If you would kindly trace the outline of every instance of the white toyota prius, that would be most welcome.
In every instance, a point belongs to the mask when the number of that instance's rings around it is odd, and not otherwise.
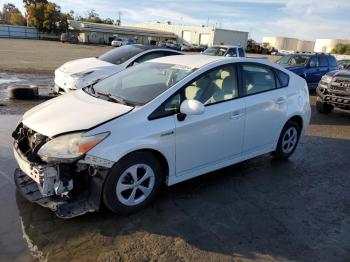
[[[28,111],[13,132],[15,157],[19,166],[15,173],[15,179],[18,190],[29,200],[51,209],[60,217],[67,218],[98,210],[102,202],[113,212],[125,214],[138,210],[153,200],[164,183],[169,186],[266,153],[272,153],[276,158],[286,159],[293,154],[301,137],[309,125],[310,109],[308,89],[305,80],[275,64],[262,60],[195,55],[181,55],[160,58],[132,67],[109,77],[96,84],[50,100]]]

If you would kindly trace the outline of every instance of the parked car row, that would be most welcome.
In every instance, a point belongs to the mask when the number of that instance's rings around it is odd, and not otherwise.
[[[281,65],[305,79],[311,88],[316,88],[317,97],[316,108],[318,112],[325,114],[332,112],[335,107],[345,110],[350,110],[350,66],[347,60],[344,60],[337,62],[334,56],[327,54],[290,54],[292,55],[287,55],[281,58],[277,63]]]

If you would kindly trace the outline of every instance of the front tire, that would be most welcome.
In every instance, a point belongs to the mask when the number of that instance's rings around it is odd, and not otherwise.
[[[327,103],[317,100],[316,103],[316,108],[319,113],[324,114],[328,114],[332,112],[334,108],[333,106]]]
[[[157,158],[149,152],[136,152],[129,155],[121,160],[112,167],[109,174],[106,179],[103,191],[103,200],[108,209],[119,214],[127,214],[135,212],[146,206],[153,201],[160,190],[163,179],[161,166]]]
[[[289,158],[294,152],[296,148],[299,141],[301,130],[301,128],[298,123],[297,123],[293,121],[288,121],[283,128],[279,138],[276,150],[271,154],[276,158],[281,160],[285,160]]]

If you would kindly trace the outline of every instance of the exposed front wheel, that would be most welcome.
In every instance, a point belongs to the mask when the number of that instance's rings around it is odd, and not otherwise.
[[[327,103],[317,100],[316,103],[316,108],[319,113],[324,114],[328,114],[332,112],[334,108],[333,106]]]
[[[147,152],[137,152],[126,157],[116,164],[111,170],[105,182],[103,194],[104,203],[111,211],[122,214],[127,214],[138,210],[151,202],[159,191],[162,183],[162,173],[161,166],[157,159],[151,154]]]
[[[276,150],[272,153],[276,158],[281,159],[288,159],[294,152],[298,144],[301,130],[300,126],[296,122],[292,121],[288,121],[284,127],[279,138]]]

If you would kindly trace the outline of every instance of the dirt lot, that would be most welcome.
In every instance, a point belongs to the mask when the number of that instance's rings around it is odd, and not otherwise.
[[[60,66],[65,62],[75,59],[89,57],[95,57],[111,49],[113,47],[105,46],[80,45],[64,43],[53,41],[27,40],[16,39],[0,39],[0,64],[0,72],[8,71],[20,73],[41,73],[52,74],[54,70]]]
[[[317,114],[314,109],[315,96],[311,96],[313,111],[311,125],[307,135],[291,159],[286,162],[276,162],[268,154],[219,171],[165,189],[156,203],[152,206],[128,217],[120,217],[105,210],[70,220],[62,220],[55,217],[50,211],[25,201],[15,190],[12,177],[16,164],[12,155],[10,134],[20,116],[16,115],[0,115],[0,205],[3,209],[0,213],[0,261],[31,261],[33,255],[41,260],[58,261],[77,260],[96,261],[350,261],[350,178],[349,174],[350,166],[348,159],[350,152],[350,114],[338,111],[326,116]]]
[[[56,68],[60,66],[65,62],[75,59],[89,57],[95,57],[113,48],[114,47],[106,46],[82,45],[64,43],[52,41],[26,40],[18,39],[0,39],[0,57],[5,59],[0,59],[0,72],[9,71],[19,73],[37,73],[52,74]],[[265,57],[273,61],[274,61],[279,57],[248,54],[248,56],[255,57]]]

